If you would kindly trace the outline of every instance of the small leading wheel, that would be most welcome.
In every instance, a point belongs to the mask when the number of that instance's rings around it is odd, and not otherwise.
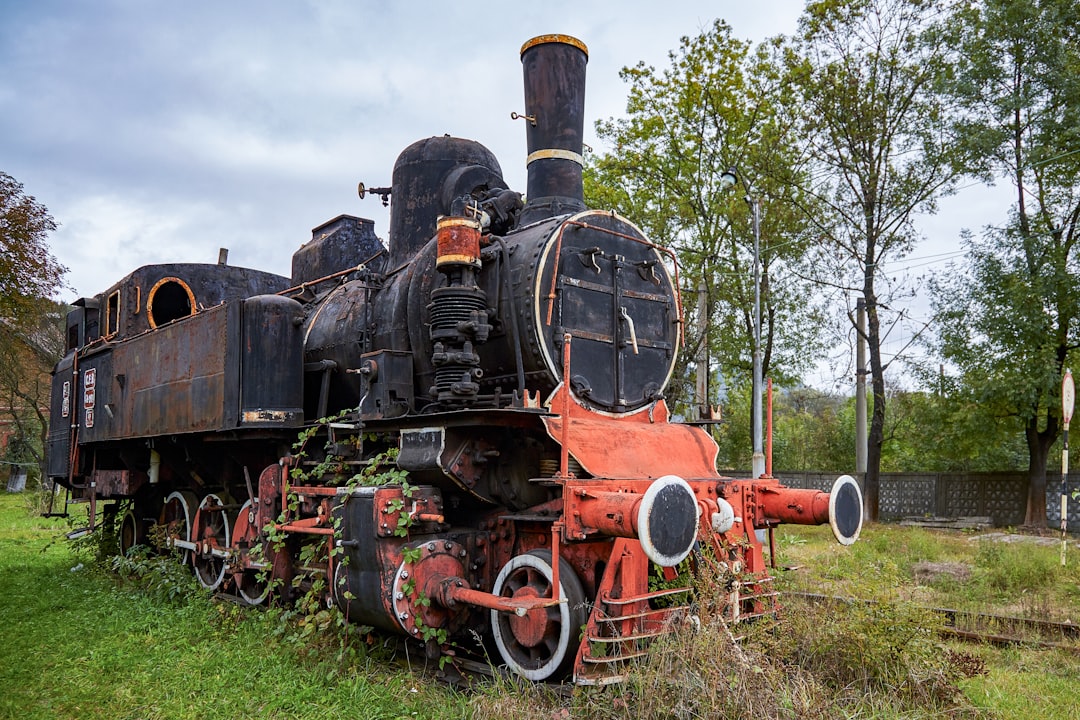
[[[580,629],[588,617],[584,592],[580,582],[569,563],[560,558],[559,577],[563,602],[551,607],[533,609],[523,616],[491,610],[491,621],[495,642],[501,656],[511,670],[532,682],[560,678],[569,671],[575,660]],[[549,550],[536,550],[513,558],[502,568],[494,584],[493,593],[504,597],[524,599],[550,597],[552,586],[551,554]]]
[[[226,576],[226,555],[230,545],[230,525],[226,510],[226,504],[221,496],[212,493],[204,497],[192,522],[191,541],[197,545],[192,555],[196,578],[203,587],[213,591],[220,587]]]
[[[168,496],[162,508],[159,518],[159,526],[163,527],[168,539],[188,542],[192,539],[191,534],[192,522],[198,503],[197,497],[191,491],[175,491]],[[181,560],[185,564],[189,561],[190,553],[188,549],[183,549],[180,554]]]

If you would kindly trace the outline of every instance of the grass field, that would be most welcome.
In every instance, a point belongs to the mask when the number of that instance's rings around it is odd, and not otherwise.
[[[867,527],[858,543],[846,549],[832,543],[828,527],[784,527],[779,531],[780,563],[799,568],[779,573],[781,589],[809,592],[823,592],[866,599],[909,602],[920,606],[1080,623],[1080,550],[1074,538],[1068,548],[1066,568],[1060,566],[1060,543],[1017,535],[924,530],[916,527],[878,525]],[[948,644],[973,654],[985,663],[986,673],[960,681],[961,688],[973,704],[1007,720],[1034,716],[1070,720],[1080,719],[1080,645],[1069,651],[1025,647],[997,648],[987,646]]]
[[[0,584],[4,618],[0,625],[0,717],[22,720],[33,718],[142,718],[456,718],[468,715],[468,699],[440,684],[402,670],[396,660],[376,650],[341,659],[333,647],[309,652],[280,631],[273,613],[247,611],[197,595],[176,603],[164,602],[88,566],[89,559],[74,555],[66,543],[56,538],[68,528],[58,521],[29,517],[24,496],[0,494]]]
[[[1074,720],[1080,716],[1080,655],[1063,651],[941,643],[931,634],[912,632],[910,611],[857,612],[844,623],[793,604],[779,626],[760,628],[741,644],[731,644],[726,629],[709,624],[696,634],[661,648],[623,685],[605,689],[578,688],[571,697],[504,679],[468,692],[455,691],[424,673],[414,672],[390,650],[355,637],[344,649],[333,641],[309,647],[278,613],[246,610],[191,592],[187,576],[164,576],[149,590],[95,567],[88,553],[76,553],[61,537],[66,525],[29,515],[26,496],[0,494],[0,586],[4,610],[0,630],[0,718],[478,718],[804,717],[812,707],[820,718],[988,717]],[[1080,620],[1080,549],[1073,548],[1068,568],[1060,569],[1056,547],[982,542],[970,535],[871,525],[852,549],[835,546],[825,528],[783,528],[779,535],[780,564],[801,568],[778,573],[781,588],[883,600],[907,600],[903,607],[942,606]],[[939,671],[955,655],[985,671],[955,681],[964,695],[948,699],[939,693],[925,707],[900,698],[950,687]]]

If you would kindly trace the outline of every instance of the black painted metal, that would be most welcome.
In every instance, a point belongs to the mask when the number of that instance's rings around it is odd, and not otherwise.
[[[304,395],[303,360],[302,307],[298,301],[275,295],[262,295],[243,301],[242,334],[240,338],[240,371],[239,424],[244,427],[277,427],[298,425],[303,419],[303,401]]]
[[[220,304],[226,301],[279,292],[289,287],[289,278],[257,270],[220,264],[177,263],[142,266],[93,299],[93,305],[101,308],[100,331],[104,336],[109,325],[109,339],[118,340],[151,330],[149,307],[150,298],[155,286],[163,282],[172,285],[171,278],[181,281],[189,288],[195,303],[182,313],[166,312],[155,324],[162,325],[169,320],[177,319]],[[118,325],[108,320],[110,298],[118,296],[118,303],[114,310]],[[87,332],[87,341],[92,340],[92,333]]]
[[[658,552],[667,557],[679,557],[693,544],[697,529],[696,524],[697,514],[693,495],[687,492],[683,486],[669,485],[660,490],[655,499],[651,509],[649,527],[651,544]]]
[[[435,233],[438,215],[450,215],[455,200],[466,195],[478,195],[497,188],[506,189],[497,159],[486,147],[472,140],[442,136],[418,141],[406,148],[398,157],[393,172],[393,189],[390,224],[390,256],[388,268],[393,271],[408,263]]]
[[[386,249],[375,234],[373,221],[348,215],[341,215],[311,230],[313,239],[295,252],[292,259],[292,285],[297,286],[317,280],[350,267],[357,267],[362,264],[374,271],[383,271],[386,260]]]
[[[551,41],[528,45],[521,55],[524,77],[527,147],[529,155],[550,150],[572,153],[578,157],[578,161],[559,156],[536,159],[528,164],[527,200],[520,224],[526,225],[548,217],[584,210],[582,167],[580,160],[583,150],[586,54],[582,48],[552,36]]]
[[[374,488],[354,492],[348,501],[335,506],[333,514],[341,519],[340,539],[348,562],[338,564],[339,576],[335,578],[334,594],[352,622],[369,625],[392,632],[400,631],[396,620],[386,612],[382,594],[385,571],[381,557],[372,549],[377,537],[376,519],[378,512],[374,505]],[[345,590],[352,594],[352,599],[346,599]]]

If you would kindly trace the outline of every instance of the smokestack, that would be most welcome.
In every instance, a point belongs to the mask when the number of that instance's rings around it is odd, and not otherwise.
[[[525,43],[520,51],[523,66],[528,158],[527,163],[528,175],[526,203],[518,225],[524,225],[554,216],[584,210],[583,187],[583,139],[585,74],[588,52],[584,43],[570,36],[554,34],[539,36]]]

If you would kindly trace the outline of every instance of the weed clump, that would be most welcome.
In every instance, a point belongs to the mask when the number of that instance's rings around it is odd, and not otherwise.
[[[625,681],[604,687],[580,687],[561,702],[548,693],[527,690],[499,696],[498,703],[488,703],[481,694],[472,704],[476,718],[554,718],[585,717],[612,720],[647,718],[749,718],[924,717],[976,718],[985,716],[957,688],[960,680],[986,671],[978,657],[946,650],[936,641],[940,619],[914,605],[882,605],[857,602],[811,603],[792,598],[776,618],[759,619],[751,624],[731,625],[719,615],[702,616],[700,625],[687,624],[654,642],[645,657],[625,667]],[[699,597],[699,607],[707,606],[706,599]]]
[[[138,545],[130,549],[127,555],[113,555],[109,561],[109,568],[124,582],[134,586],[152,601],[157,603],[180,604],[191,600],[201,594],[201,589],[187,565],[183,564],[177,555],[171,554],[158,554],[145,545]]]
[[[783,615],[784,631],[776,635],[773,653],[783,665],[809,678],[824,691],[818,696],[824,703],[814,711],[828,714],[842,710],[865,710],[883,707],[903,710],[910,713],[948,711],[951,716],[963,715],[968,706],[956,683],[965,674],[937,641],[943,619],[928,610],[904,603],[890,604],[834,601],[829,603],[791,605]]]
[[[706,621],[698,631],[683,631],[657,642],[644,662],[632,668],[627,683],[615,689],[580,693],[579,710],[591,717],[618,718],[645,717],[695,718],[699,717],[760,718],[844,717],[886,710],[910,716],[947,714],[952,717],[977,716],[956,685],[965,672],[935,641],[937,619],[921,610],[906,605],[888,606],[853,603],[837,606],[810,604],[789,607],[778,619],[735,628],[746,637],[739,639],[719,616]]]
[[[1029,545],[1015,545],[983,539],[979,544],[975,562],[980,581],[990,591],[1000,595],[1016,595],[1047,589],[1057,581],[1059,566],[1055,553]]]

